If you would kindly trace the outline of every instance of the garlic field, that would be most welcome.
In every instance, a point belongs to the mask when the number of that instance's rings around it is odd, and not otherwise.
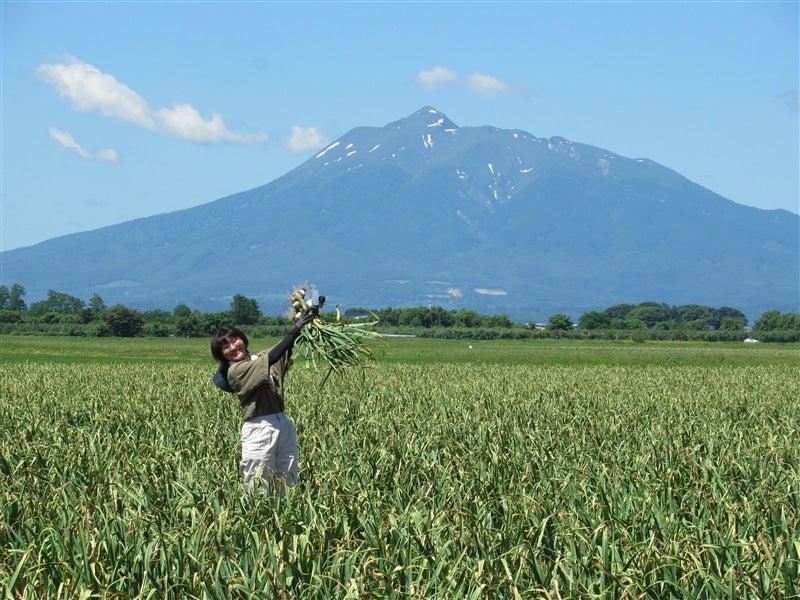
[[[243,497],[237,469],[240,418],[237,399],[216,390],[209,381],[214,368],[204,341],[137,340],[136,350],[117,360],[83,341],[80,358],[25,355],[23,342],[4,339],[20,348],[0,360],[0,474],[0,587],[5,598],[414,598],[427,599],[484,598],[788,598],[800,595],[800,384],[796,349],[752,348],[746,359],[724,347],[650,344],[582,347],[574,341],[563,350],[526,343],[504,345],[498,361],[487,346],[429,341],[426,352],[403,350],[404,340],[391,340],[366,371],[329,379],[320,390],[321,373],[296,365],[287,377],[287,411],[297,424],[301,459],[299,484],[283,499],[271,496]],[[171,349],[147,350],[149,345],[182,344],[180,360],[162,359]],[[35,341],[42,349],[61,341]],[[592,347],[590,359],[573,358]]]

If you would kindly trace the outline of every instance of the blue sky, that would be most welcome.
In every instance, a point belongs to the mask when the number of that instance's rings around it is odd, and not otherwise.
[[[430,104],[459,125],[522,129],[538,137],[560,136],[634,158],[651,159],[736,202],[760,208],[799,211],[798,2],[38,2],[1,1],[2,12],[0,250],[10,250],[59,236],[199,205],[268,183],[309,159],[320,147],[358,126],[382,126]]]

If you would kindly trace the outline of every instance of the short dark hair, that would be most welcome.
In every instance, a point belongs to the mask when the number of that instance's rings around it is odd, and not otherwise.
[[[241,339],[247,348],[249,344],[249,341],[245,333],[233,326],[227,325],[222,325],[211,338],[211,354],[218,363],[226,363],[227,361],[223,355],[222,351],[222,347],[226,339],[230,337],[236,337]]]

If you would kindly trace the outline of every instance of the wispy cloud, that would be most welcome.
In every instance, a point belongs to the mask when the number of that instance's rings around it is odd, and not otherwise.
[[[138,94],[111,76],[103,73],[90,64],[71,61],[69,64],[43,64],[38,67],[37,74],[46,82],[54,85],[59,95],[69,98],[75,109],[88,112],[98,112],[106,116],[118,118],[151,129],[156,129],[156,124],[151,116],[147,102]]]
[[[118,158],[116,150],[112,149],[103,149],[95,153],[92,153],[83,148],[74,138],[71,133],[51,127],[47,128],[50,137],[63,147],[74,151],[83,158],[104,162],[117,162]]]
[[[441,66],[437,66],[429,70],[420,71],[417,75],[416,82],[429,89],[445,85],[458,83],[460,77],[454,72]]]
[[[153,108],[143,97],[111,75],[102,72],[92,65],[72,59],[61,64],[41,64],[36,71],[42,80],[55,86],[58,94],[69,99],[76,110],[99,113],[106,116],[133,123],[148,129],[196,142],[229,142],[248,143],[261,142],[267,139],[267,133],[241,134],[230,131],[219,114],[215,114],[207,120],[190,104],[176,104],[169,108]]]
[[[200,142],[230,141],[234,142],[249,143],[265,141],[267,137],[267,133],[243,134],[238,134],[231,131],[227,128],[220,114],[213,114],[211,119],[205,120],[195,108],[188,104],[176,104],[171,108],[162,108],[157,110],[158,119],[162,130],[184,139]]]
[[[490,75],[475,72],[470,74],[465,78],[465,82],[468,89],[473,92],[486,95],[492,95],[509,91],[510,86]]]
[[[516,91],[512,86],[489,74],[474,72],[463,76],[451,70],[441,66],[436,66],[430,69],[421,71],[416,75],[415,82],[420,85],[429,89],[445,86],[461,86],[472,93],[491,96],[496,94]]]
[[[318,130],[317,128],[311,127],[292,126],[290,134],[284,137],[283,144],[285,148],[293,152],[302,152],[319,149],[328,142]]]

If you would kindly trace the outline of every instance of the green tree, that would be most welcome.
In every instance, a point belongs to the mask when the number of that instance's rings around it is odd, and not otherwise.
[[[620,304],[609,307],[604,311],[612,320],[617,319],[624,319],[627,315],[636,305],[630,304],[625,304]]]
[[[455,322],[455,318],[453,313],[446,310],[440,306],[435,306],[430,309],[432,326],[448,328],[453,326]],[[505,326],[499,324],[496,326]]]
[[[494,315],[490,316],[485,319],[485,327],[506,329],[514,327],[514,323],[508,315],[504,313]]]
[[[710,308],[706,306],[695,304],[681,305],[675,309],[678,320],[688,323],[694,321],[702,320],[704,326],[708,323],[712,316],[712,312]]]
[[[611,325],[611,319],[608,314],[597,311],[590,311],[585,313],[579,318],[578,327],[581,329],[591,330],[602,329],[608,329]]]
[[[225,312],[213,312],[202,315],[201,322],[201,330],[203,335],[210,336],[214,334],[219,328],[221,326],[229,321],[229,315]],[[263,319],[268,321],[271,319]]]
[[[129,308],[121,304],[116,304],[102,314],[102,319],[107,325],[112,336],[125,337],[134,337],[140,334],[143,328],[144,323],[144,319],[140,312]]]
[[[0,309],[0,323],[22,323],[22,316],[20,311],[16,311],[4,309]]]
[[[613,330],[621,330],[625,329],[625,322],[623,318],[613,318],[610,323],[609,328]]]
[[[723,331],[743,331],[746,324],[746,318],[724,317],[721,322],[719,328]]]
[[[777,310],[768,310],[763,313],[760,318],[757,319],[754,324],[754,329],[761,331],[775,331],[781,329],[781,313]]]
[[[413,318],[418,325],[427,328],[433,327],[433,314],[429,307],[419,307],[413,312],[414,316]]]
[[[174,308],[173,313],[174,318],[186,318],[192,315],[192,310],[187,304],[181,303]]]
[[[800,330],[800,314],[796,313],[785,313],[781,315],[781,320],[780,325],[782,330],[793,331]]]
[[[426,307],[404,307],[398,310],[400,311],[399,325],[410,327],[430,327],[430,314]]]
[[[683,329],[690,331],[701,331],[707,329],[706,320],[702,318],[692,320],[683,322]]]
[[[230,312],[231,320],[238,325],[251,325],[257,323],[261,316],[261,312],[257,302],[254,298],[250,298],[240,294],[233,295]]]
[[[378,311],[377,314],[381,323],[387,325],[391,326],[395,326],[399,325],[399,312],[396,308],[388,307]],[[349,316],[350,312],[349,310],[345,312],[345,316]],[[353,309],[359,311],[363,309],[361,309]]]
[[[4,285],[0,286],[0,309],[14,311],[25,311],[27,307],[23,298],[26,293],[25,288],[21,285],[16,283],[12,285],[10,290]]]
[[[142,316],[144,320],[144,325],[142,331],[142,335],[150,337],[168,337],[175,334],[174,319],[171,311],[160,309],[153,309],[142,312]]]
[[[145,321],[142,330],[142,334],[146,337],[168,337],[174,334],[174,327],[169,323],[162,321]]]
[[[8,288],[4,285],[0,285],[0,310],[8,310],[8,306],[10,303],[10,293]]]
[[[549,317],[546,329],[549,331],[562,331],[571,330],[573,326],[569,315],[558,313],[560,314],[555,314]]]
[[[666,305],[654,303],[643,303],[633,309],[626,315],[625,319],[637,319],[643,321],[648,328],[652,328],[656,323],[669,321],[672,317],[672,313]]]
[[[468,328],[480,327],[482,323],[482,318],[480,314],[470,309],[462,308],[457,311],[454,316],[456,325]]]
[[[153,309],[141,313],[146,323],[152,323],[171,324],[173,320],[173,315],[171,312],[161,309]]]
[[[730,318],[742,321],[742,328],[747,324],[747,319],[745,314],[737,309],[730,307],[724,306],[713,310],[709,324],[717,328],[721,328],[726,319]]]
[[[99,294],[95,293],[89,301],[88,306],[94,315],[98,315],[105,311],[108,308],[102,298]]]
[[[51,312],[44,312],[46,313],[37,314],[35,317],[35,322],[46,324],[54,324],[61,323],[65,315],[61,313]]]
[[[196,312],[186,317],[180,317],[175,319],[175,326],[176,334],[180,337],[200,337],[206,334],[205,333],[200,314]]]
[[[85,308],[85,304],[81,299],[62,292],[58,292],[51,289],[48,293],[47,299],[31,304],[29,311],[32,315],[40,315],[50,312],[72,314],[79,314]]]
[[[753,329],[763,331],[791,331],[800,330],[800,314],[796,313],[782,313],[777,310],[767,310],[755,323]]]
[[[624,324],[623,328],[626,330],[631,330],[648,329],[647,325],[642,319],[634,317],[629,316],[624,319]]]

